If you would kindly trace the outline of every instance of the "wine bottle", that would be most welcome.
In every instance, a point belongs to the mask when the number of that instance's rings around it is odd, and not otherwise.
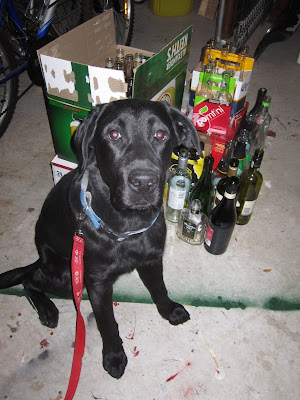
[[[246,143],[241,141],[237,141],[235,147],[233,154],[233,156],[239,160],[239,164],[237,174],[238,178],[239,177],[243,171],[247,168],[246,163]]]
[[[232,141],[227,141],[225,145],[224,151],[222,157],[215,170],[212,174],[212,180],[214,189],[215,189],[218,183],[222,178],[226,176],[229,166],[230,160],[232,156],[234,146],[234,142]]]
[[[217,255],[223,254],[226,250],[230,241],[237,220],[237,216],[235,204],[235,199],[239,184],[239,179],[236,177],[230,177],[227,183],[223,198],[219,204],[213,209],[210,215],[207,228],[204,242],[204,246],[207,251],[212,254]]]
[[[182,240],[190,244],[194,245],[198,245],[202,244],[204,240],[204,236],[207,222],[207,218],[201,211],[201,203],[198,199],[194,199],[191,204],[189,208],[184,208],[181,212],[179,219],[179,222],[177,226],[177,236]]]
[[[204,162],[203,170],[201,175],[199,179],[194,187],[191,191],[189,198],[189,203],[192,203],[193,200],[196,199],[200,200],[202,207],[202,211],[207,217],[211,210],[213,204],[214,196],[214,191],[212,181],[212,170],[214,159],[210,154],[209,156],[205,157]]]
[[[227,175],[218,182],[216,190],[216,194],[214,203],[214,207],[215,207],[219,204],[222,199],[224,195],[227,184],[230,177],[235,176],[236,176],[238,171],[239,161],[237,158],[231,158],[228,170]]]
[[[244,225],[248,223],[250,219],[254,209],[255,204],[263,182],[263,177],[259,170],[263,157],[264,151],[261,149],[257,149],[254,154],[250,165],[249,169],[243,172],[240,178],[240,188],[237,200],[237,225]]]
[[[265,97],[262,103],[262,109],[257,115],[255,122],[256,127],[255,128],[255,135],[254,133],[255,138],[254,149],[264,149],[265,145],[265,140],[270,127],[271,119],[272,119],[270,114],[269,113],[269,108],[271,100],[271,96],[265,96]]]
[[[248,113],[246,117],[246,120],[253,123],[254,122],[255,122],[256,117],[261,108],[262,102],[267,93],[267,89],[265,88],[260,88],[258,91],[256,101],[254,106]]]
[[[178,222],[180,213],[188,199],[191,183],[192,179],[190,170],[187,168],[188,158],[188,153],[187,149],[181,149],[178,160],[178,164],[172,174],[168,182],[168,192],[166,212],[166,216],[169,221],[174,222]]]

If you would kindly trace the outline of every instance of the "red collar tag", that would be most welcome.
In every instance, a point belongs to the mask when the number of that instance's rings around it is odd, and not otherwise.
[[[85,327],[84,320],[80,311],[80,303],[82,298],[83,288],[83,266],[84,244],[83,238],[75,234],[73,241],[72,262],[71,260],[72,274],[73,292],[77,313],[76,334],[76,338],[71,373],[68,388],[66,393],[65,400],[72,400],[75,394],[79,380],[82,364],[82,358],[84,354],[85,344]]]

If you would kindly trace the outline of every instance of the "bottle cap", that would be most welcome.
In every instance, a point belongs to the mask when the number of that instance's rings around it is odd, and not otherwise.
[[[236,145],[234,152],[234,157],[239,158],[237,159],[241,160],[245,159],[246,155],[246,143],[242,142],[237,142]]]
[[[231,177],[228,180],[225,191],[229,194],[233,194],[237,192],[239,184],[239,178],[235,176]]]
[[[244,125],[244,129],[248,131],[251,131],[253,127],[253,122],[250,122],[252,121],[246,119]]]
[[[252,159],[252,164],[255,166],[260,166],[261,163],[263,158],[264,152],[264,150],[262,149],[256,149]]]
[[[231,158],[229,166],[232,168],[238,168],[239,162],[238,158],[234,157],[235,158]]]
[[[191,210],[193,210],[195,212],[200,212],[201,208],[201,201],[199,199],[196,199],[192,200],[191,206]]]

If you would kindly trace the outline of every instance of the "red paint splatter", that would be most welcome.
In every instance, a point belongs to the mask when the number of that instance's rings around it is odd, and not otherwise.
[[[130,351],[134,354],[134,358],[135,357],[139,355],[139,350],[138,352],[137,347],[136,345],[133,349],[133,350]]]
[[[53,334],[54,336],[54,332],[50,332],[51,337]]]
[[[135,339],[134,338],[136,326],[136,313],[134,313],[135,317],[135,320],[133,330],[129,333],[128,338],[126,335],[126,339],[131,340]]]
[[[23,315],[19,312],[18,315],[19,316]]]
[[[48,347],[49,346],[49,342],[45,339],[44,339],[40,342],[41,348],[41,349],[45,347]]]
[[[121,303],[115,302],[112,304],[116,307]]]
[[[218,370],[215,371],[219,374],[221,372]]]
[[[191,365],[190,361],[189,363],[188,361],[187,364],[179,371],[178,372],[167,379],[166,382],[168,382],[172,380],[187,367]]]

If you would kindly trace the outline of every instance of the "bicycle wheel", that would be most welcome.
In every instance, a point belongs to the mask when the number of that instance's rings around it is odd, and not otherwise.
[[[57,3],[55,13],[51,27],[51,31],[55,31],[56,35],[59,36],[71,30],[83,22],[82,15],[82,0],[62,0]]]
[[[17,75],[11,79],[0,85],[0,138],[2,137],[6,130],[13,116],[17,102],[18,96],[19,79]],[[16,63],[12,48],[9,45],[7,37],[2,33],[0,33],[0,79],[4,78],[11,70],[13,70]]]
[[[133,33],[134,21],[135,13],[134,4],[134,0],[112,0],[108,1],[102,0],[87,0],[83,9],[83,16],[84,22],[95,16],[103,12],[112,7],[114,8],[114,16],[116,39],[117,44],[127,45],[128,46],[130,45]]]

